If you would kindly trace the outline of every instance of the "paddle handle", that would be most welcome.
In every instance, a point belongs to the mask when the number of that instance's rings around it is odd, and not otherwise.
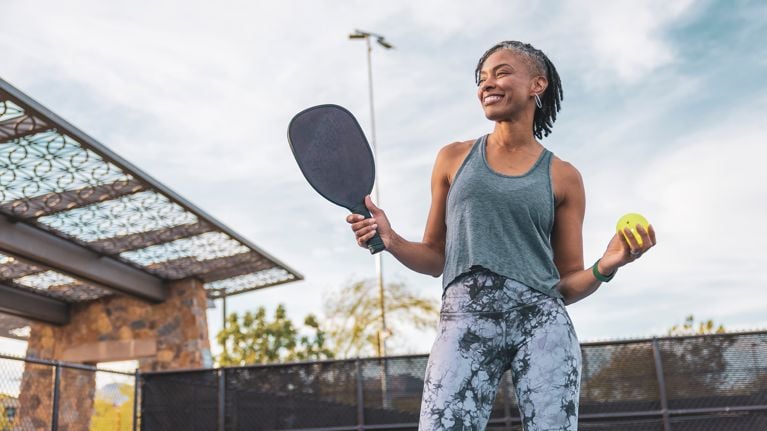
[[[380,236],[376,231],[376,234],[366,243],[367,247],[371,254],[375,254],[380,252],[384,250],[385,246],[383,241]],[[370,212],[364,206],[360,207],[354,208],[353,212],[361,215],[366,219],[371,217]]]

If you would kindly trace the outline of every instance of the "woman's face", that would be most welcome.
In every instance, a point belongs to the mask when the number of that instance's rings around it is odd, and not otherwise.
[[[545,87],[545,78],[533,74],[530,66],[523,57],[508,49],[500,49],[487,57],[480,70],[478,92],[478,97],[487,118],[494,121],[508,120],[516,117],[527,109],[534,109],[534,102],[533,95],[542,92]],[[532,104],[533,108],[528,108]]]

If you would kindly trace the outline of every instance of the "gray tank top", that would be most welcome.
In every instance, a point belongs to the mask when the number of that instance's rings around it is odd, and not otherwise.
[[[518,176],[503,175],[492,170],[487,162],[486,155],[487,134],[476,141],[457,173],[448,193],[446,213],[446,256],[443,274],[443,289],[460,276],[480,267],[517,281],[555,298],[563,298],[555,288],[559,280],[559,273],[553,261],[553,252],[550,240],[554,221],[554,197],[550,174],[552,153],[545,149],[531,169],[525,174]]]

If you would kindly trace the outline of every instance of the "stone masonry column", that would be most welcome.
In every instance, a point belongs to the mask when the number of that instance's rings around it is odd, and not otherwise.
[[[155,304],[122,295],[116,295],[90,302],[73,305],[70,324],[59,326],[33,322],[28,344],[27,357],[95,365],[104,362],[138,359],[141,371],[153,371],[207,367],[212,366],[206,316],[207,300],[202,282],[194,279],[187,279],[169,283],[169,296],[163,303]],[[17,424],[24,430],[50,431],[53,379],[52,367],[27,364],[23,375],[19,397],[20,407]],[[96,389],[94,372],[62,369],[61,378],[59,429],[63,431],[89,431]]]
[[[140,371],[156,371],[213,367],[208,335],[207,316],[207,297],[201,281],[189,279],[171,283],[168,299],[163,303],[155,305],[154,318],[149,320],[152,334],[156,340],[156,355],[140,358]],[[135,326],[141,326],[140,322],[134,321]]]

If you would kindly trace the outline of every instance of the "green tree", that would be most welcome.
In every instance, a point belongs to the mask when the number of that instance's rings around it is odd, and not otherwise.
[[[264,306],[259,307],[255,313],[247,312],[241,316],[236,313],[227,315],[226,328],[221,330],[216,337],[218,344],[224,349],[217,359],[219,366],[260,364],[289,361],[317,360],[334,358],[334,352],[326,346],[326,335],[315,316],[310,314],[304,320],[304,325],[311,335],[301,335],[293,323],[287,316],[285,306],[280,304],[275,311],[273,320],[269,320]]]
[[[94,403],[94,411],[91,418],[90,431],[132,431],[134,386],[131,384],[124,383],[119,385],[119,392],[124,398],[119,404],[115,404],[114,398],[106,397],[97,391]]]
[[[350,282],[337,291],[327,294],[324,303],[324,311],[328,335],[339,355],[345,357],[379,355],[379,333],[381,329],[381,311],[377,284],[372,278]],[[402,339],[407,336],[406,323],[418,329],[435,328],[439,314],[439,302],[435,299],[423,297],[411,291],[404,283],[388,283],[384,290],[384,301],[388,334],[393,340]]]
[[[723,388],[731,392],[726,383],[728,362],[726,358],[735,342],[735,338],[714,335],[725,333],[724,325],[717,325],[711,320],[695,323],[694,317],[690,314],[682,325],[673,325],[667,334],[684,337],[659,340],[658,345],[668,396],[676,398],[699,397],[703,394],[716,395]],[[641,401],[654,402],[659,395],[659,390],[652,342],[638,342],[590,349],[591,355],[584,355],[584,372],[588,377],[584,382],[582,392],[588,401],[600,403],[630,401],[637,402]],[[691,335],[707,335],[704,337],[688,337]]]
[[[667,331],[668,335],[678,336],[679,335],[695,335],[716,334],[725,333],[726,331],[723,325],[717,325],[710,319],[706,321],[701,321],[695,324],[694,316],[692,314],[687,316],[684,323],[680,325],[674,325]]]
[[[651,343],[634,343],[592,347],[586,350],[583,356],[583,373],[582,390],[586,403],[603,403],[629,401],[655,400],[659,393]]]

